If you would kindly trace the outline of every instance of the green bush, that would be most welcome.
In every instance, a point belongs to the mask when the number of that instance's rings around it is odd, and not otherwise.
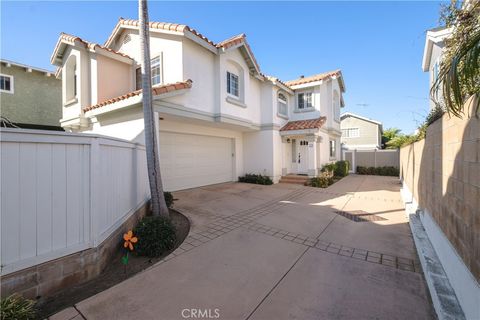
[[[157,257],[174,247],[176,239],[175,227],[169,218],[167,218],[156,216],[145,216],[134,229],[134,235],[139,239],[135,247],[135,252],[139,255],[150,257]]]
[[[399,176],[399,169],[395,167],[388,166],[382,167],[367,167],[357,166],[357,172],[355,173],[362,175],[370,175],[391,176]]]
[[[170,208],[172,207],[174,202],[177,199],[174,199],[172,193],[170,192],[164,192],[164,196],[166,203],[167,207]]]
[[[323,172],[318,176],[310,179],[308,183],[309,186],[320,188],[326,188],[332,184],[334,183],[333,173],[329,172]]]
[[[347,161],[343,161],[337,161],[335,164],[335,166],[334,175],[338,177],[344,177],[348,175],[349,169],[349,162]]]
[[[0,306],[1,314],[1,320],[11,320],[9,319],[23,320],[34,319],[36,315],[35,314],[35,308],[34,310],[35,301],[30,300],[26,299],[21,296],[17,294],[13,294],[1,300]]]
[[[336,169],[336,163],[330,163],[326,164],[322,167],[321,172],[329,172],[334,173]]]
[[[239,177],[239,182],[250,183],[254,184],[267,185],[271,185],[274,183],[273,182],[270,177],[264,175],[258,174],[246,174],[245,176],[241,177]]]

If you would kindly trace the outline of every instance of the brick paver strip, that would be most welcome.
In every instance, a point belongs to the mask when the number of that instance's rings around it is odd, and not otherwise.
[[[330,253],[336,254],[355,259],[383,265],[387,267],[391,267],[407,271],[421,273],[421,267],[419,263],[417,268],[414,267],[414,260],[380,253],[359,248],[354,248],[311,238],[283,230],[280,230],[272,236],[285,240],[300,244]],[[268,232],[263,232],[259,230],[266,229],[263,225],[256,223],[253,228],[247,228],[251,230],[255,229],[254,231],[269,235]],[[397,260],[404,262],[401,264],[396,262]],[[301,239],[307,239],[302,242],[298,241]]]
[[[306,188],[294,191],[286,195],[270,201],[253,208],[242,211],[226,217],[217,215],[209,226],[205,226],[187,237],[189,245],[196,247],[229,232],[241,227],[281,239],[330,253],[378,264],[403,270],[420,273],[422,272],[420,263],[413,260],[370,251],[364,249],[358,248],[345,247],[339,244],[331,243],[294,233],[254,222],[264,216],[265,216],[286,205],[287,204],[279,201],[291,201],[304,196],[315,192],[360,199],[371,200],[377,200],[369,197],[356,196],[352,193],[344,194],[321,191],[313,188]],[[361,221],[366,221],[387,220],[371,214],[365,214],[357,215],[348,213],[346,214],[354,216]],[[165,262],[186,251],[181,248],[182,246],[158,263]],[[346,213],[342,211],[339,211],[339,216]],[[391,199],[382,199],[389,202]],[[391,201],[401,203],[401,201]],[[186,247],[190,250],[194,248]]]

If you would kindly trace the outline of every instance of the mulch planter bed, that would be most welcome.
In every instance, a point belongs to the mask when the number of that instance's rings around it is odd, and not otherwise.
[[[37,305],[37,316],[41,319],[45,318],[77,303],[87,298],[105,290],[133,276],[139,272],[152,266],[180,246],[189,233],[190,225],[189,221],[185,216],[174,210],[170,209],[170,217],[176,229],[176,243],[173,249],[156,258],[151,258],[130,254],[128,265],[126,271],[121,261],[121,257],[125,252],[120,244],[123,240],[119,238],[119,244],[118,253],[111,262],[109,266],[97,277],[85,283],[65,289],[53,296],[41,301]]]

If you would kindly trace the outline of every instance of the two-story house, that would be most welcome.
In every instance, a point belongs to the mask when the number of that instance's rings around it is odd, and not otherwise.
[[[348,112],[341,115],[341,129],[342,133],[341,140],[342,148],[346,150],[373,150],[382,148],[382,141],[383,127],[381,122],[355,114]]]
[[[2,118],[0,126],[15,126],[23,128],[51,130],[62,130],[59,120],[62,116],[62,85],[60,80],[55,77],[55,72],[8,60],[0,59],[0,102],[1,106],[0,115]]]
[[[323,164],[340,158],[340,109],[343,105],[342,95],[345,91],[342,73],[338,70],[285,82],[262,73],[244,33],[216,44],[187,25],[150,22],[150,46],[154,110],[156,115],[160,145],[160,164],[166,190],[175,190],[235,180],[246,173],[259,173],[268,175],[276,182],[284,175],[292,173],[316,175]],[[97,133],[144,143],[144,134],[140,66],[139,21],[120,19],[104,45],[95,44],[67,34],[60,34],[50,62],[58,67],[58,76],[62,78],[63,90],[63,117],[60,124],[68,131]]]
[[[422,70],[425,72],[429,72],[429,88],[432,88],[433,84],[437,79],[440,68],[440,64],[442,56],[443,49],[445,44],[444,41],[452,32],[451,28],[440,27],[433,29],[427,31],[423,57],[422,62]],[[434,109],[435,105],[434,101],[430,99],[430,109]],[[441,99],[441,95],[439,95],[436,99]]]

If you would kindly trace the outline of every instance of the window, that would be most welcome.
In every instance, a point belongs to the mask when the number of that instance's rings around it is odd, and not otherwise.
[[[78,83],[77,78],[78,76],[77,71],[76,56],[72,54],[68,59],[65,70],[64,69],[65,75],[65,104],[67,105],[75,102],[77,97],[78,88],[77,87]]]
[[[333,108],[332,113],[335,121],[339,122],[340,120],[340,99],[337,90],[334,90],[333,99],[333,104],[332,102]]]
[[[342,136],[346,138],[356,138],[360,136],[359,132],[359,128],[345,128],[347,129],[342,129]]]
[[[437,80],[439,71],[439,65],[438,61],[434,64],[433,71],[433,81],[435,82]]]
[[[4,74],[0,75],[0,92],[12,93],[14,92],[13,81],[13,76],[7,75],[2,75]]]
[[[334,158],[336,153],[336,141],[334,140],[330,140],[329,142],[330,154],[330,158]]]
[[[298,96],[298,109],[305,109],[312,108],[313,106],[313,102],[312,93],[310,92],[308,93],[299,93]]]
[[[142,80],[141,67],[137,67],[139,68],[136,68],[135,72],[136,90],[138,90],[142,89]]]
[[[238,97],[239,97],[239,79],[238,75],[236,75],[230,72],[227,72],[227,92],[232,95]]]
[[[282,93],[279,93],[278,96],[277,102],[277,106],[278,114],[285,116],[288,116],[288,107],[287,100],[286,96]]]
[[[151,70],[152,86],[155,85],[161,84],[162,83],[161,74],[161,56],[158,56],[152,59],[151,60]]]
[[[292,150],[291,149],[292,163],[296,163],[297,159],[296,143],[296,139],[292,139],[291,144],[292,142],[291,146]]]

